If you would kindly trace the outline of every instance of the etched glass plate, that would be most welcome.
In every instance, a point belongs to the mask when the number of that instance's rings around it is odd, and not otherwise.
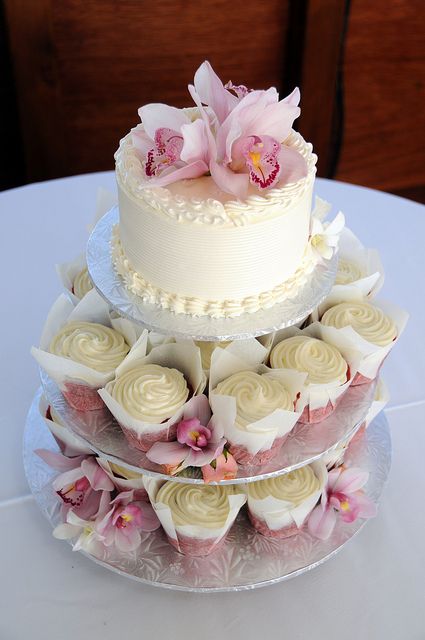
[[[253,481],[282,474],[312,462],[335,449],[342,442],[353,435],[365,418],[374,396],[375,382],[369,384],[350,387],[339,402],[334,412],[322,422],[313,425],[297,423],[277,455],[269,464],[259,467],[251,466],[239,467],[237,479],[220,481],[222,485]],[[46,397],[68,429],[81,439],[82,443],[87,445],[97,454],[131,470],[138,471],[150,476],[186,483],[203,483],[203,479],[164,475],[159,466],[151,462],[144,453],[130,446],[116,420],[106,408],[96,411],[77,411],[68,404],[56,384],[41,370],[41,379]]]
[[[196,317],[184,314],[177,314],[155,305],[145,303],[139,298],[127,290],[121,278],[116,272],[112,263],[110,241],[113,226],[118,222],[118,207],[114,207],[98,222],[89,239],[86,254],[89,274],[96,288],[103,298],[121,315],[156,332],[183,338],[191,338],[204,341],[223,341],[241,339],[263,335],[301,322],[323,301],[330,291],[335,279],[337,264],[336,256],[325,263],[316,266],[304,286],[295,297],[266,309],[253,313],[247,313],[235,318],[210,318],[206,316]]]
[[[231,591],[245,590],[272,584],[297,576],[318,566],[336,554],[365,524],[359,520],[349,524],[339,520],[330,538],[325,542],[314,538],[304,529],[298,534],[285,540],[268,539],[259,534],[251,527],[245,514],[241,512],[227,537],[224,546],[205,558],[191,558],[180,554],[170,546],[161,530],[142,534],[142,544],[136,552],[124,554],[106,548],[101,558],[83,552],[87,557],[108,569],[143,583],[171,589],[198,592]],[[55,473],[32,452],[38,448],[58,449],[38,410],[41,389],[36,395],[28,414],[23,443],[23,456],[26,475],[31,490],[41,510],[53,526],[59,523],[59,503],[50,484]],[[352,466],[359,466],[371,473],[365,489],[368,495],[378,504],[390,468],[391,460],[391,443],[388,424],[382,412],[361,436],[357,434],[348,447],[345,460]]]

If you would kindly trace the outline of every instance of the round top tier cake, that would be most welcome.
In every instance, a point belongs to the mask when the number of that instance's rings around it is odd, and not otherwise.
[[[298,88],[281,101],[276,89],[252,90],[229,83],[225,87],[206,61],[201,65],[189,90],[196,107],[180,109],[162,104],[150,104],[138,109],[142,122],[124,137],[115,156],[119,199],[119,223],[113,234],[113,261],[126,286],[142,300],[179,313],[217,317],[231,317],[269,307],[295,295],[303,285],[317,262],[318,254],[312,242],[311,205],[317,158],[310,144],[291,128],[300,113]]]

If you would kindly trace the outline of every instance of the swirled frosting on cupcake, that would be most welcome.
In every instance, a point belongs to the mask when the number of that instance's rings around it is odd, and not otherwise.
[[[335,284],[345,285],[356,281],[364,277],[363,273],[359,266],[355,263],[349,260],[343,258],[339,258]]]
[[[176,369],[164,367],[156,364],[146,364],[132,368],[116,378],[111,391],[112,397],[133,417],[141,421],[158,424],[172,417],[185,403],[189,395],[189,389],[182,373]]]
[[[302,503],[313,494],[320,490],[320,482],[313,469],[310,465],[306,465],[289,473],[279,476],[247,484],[249,497],[255,500],[263,500],[270,496],[280,500],[287,501],[296,506]]]
[[[211,359],[212,353],[216,347],[226,348],[230,343],[230,341],[216,342],[218,341],[196,341],[195,344],[200,348],[201,354],[202,368],[206,370],[210,369]]]
[[[294,369],[300,372],[306,372],[308,376],[305,384],[326,384],[333,383],[344,384],[347,379],[347,364],[341,354],[334,346],[315,338],[300,335],[283,340],[274,347],[270,356],[270,364],[272,368]]]
[[[156,496],[155,502],[167,505],[171,512],[173,521],[175,526],[184,526],[188,525],[205,527],[211,529],[219,529],[225,525],[230,510],[228,498],[229,494],[234,493],[233,487],[210,485],[194,485],[171,482],[166,482],[159,490]]]
[[[334,327],[338,329],[348,326],[350,326],[361,336],[369,342],[382,347],[386,346],[392,342],[397,336],[397,328],[391,319],[383,313],[381,309],[365,302],[344,302],[327,309],[320,322],[324,325]]]
[[[77,274],[74,280],[73,285],[73,292],[80,300],[94,287],[89,276],[87,267],[85,267]]]
[[[70,322],[64,326],[51,342],[49,350],[53,354],[64,357],[103,373],[113,372],[126,356],[130,348],[121,334],[115,330],[100,324],[87,322]]]
[[[234,374],[217,385],[213,393],[234,397],[236,400],[236,406],[237,414],[235,423],[237,427],[242,428],[251,423],[258,421],[278,409],[293,411],[294,407],[290,394],[281,381],[268,375],[261,375],[251,371],[242,371]]]

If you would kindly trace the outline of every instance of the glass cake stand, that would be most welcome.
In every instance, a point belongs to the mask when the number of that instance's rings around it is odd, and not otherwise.
[[[283,474],[312,462],[331,452],[354,434],[365,418],[374,396],[376,384],[372,383],[348,388],[334,412],[327,418],[314,425],[297,423],[277,455],[269,464],[261,466],[239,466],[237,479],[220,481],[220,484],[233,484],[253,481]],[[117,422],[106,407],[96,411],[79,411],[72,408],[66,401],[56,384],[41,370],[41,379],[46,399],[57,413],[64,425],[68,429],[96,454],[130,470],[154,477],[184,483],[203,483],[203,479],[166,475],[161,472],[160,466],[150,461],[144,453],[130,446]]]
[[[249,524],[246,515],[241,512],[227,537],[224,546],[205,558],[195,558],[182,555],[170,546],[161,530],[150,533],[142,533],[142,543],[137,551],[124,555],[106,548],[100,558],[83,552],[88,558],[114,572],[146,584],[172,589],[196,592],[233,591],[251,589],[272,584],[297,576],[318,566],[336,554],[365,525],[363,520],[348,524],[339,520],[330,538],[325,541],[316,540],[304,529],[296,535],[285,540],[268,539],[256,532]],[[35,396],[27,417],[23,443],[23,456],[26,475],[31,490],[42,512],[53,526],[59,523],[60,505],[50,483],[56,474],[33,451],[39,448],[57,450],[57,445],[39,412],[39,404],[42,392],[40,388]],[[386,417],[381,413],[361,436],[357,435],[350,443],[344,458],[352,466],[359,466],[370,472],[369,480],[365,488],[369,497],[378,503],[389,472],[391,461],[391,441]]]
[[[118,207],[114,207],[100,219],[89,238],[86,255],[89,274],[98,292],[118,314],[161,334],[204,341],[226,341],[260,336],[301,322],[325,299],[333,286],[337,267],[337,257],[317,265],[309,276],[305,285],[294,297],[271,307],[254,313],[246,313],[235,318],[212,318],[205,316],[196,317],[184,314],[177,314],[152,304],[147,304],[126,289],[122,280],[113,267],[110,242],[113,226],[118,223]]]

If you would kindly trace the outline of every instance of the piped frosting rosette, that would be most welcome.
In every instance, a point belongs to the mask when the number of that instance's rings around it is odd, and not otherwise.
[[[387,302],[374,300],[373,304],[366,301],[358,296],[353,296],[351,300],[338,303],[326,310],[321,317],[322,332],[326,339],[339,339],[344,346],[357,350],[361,356],[358,367],[358,372],[352,384],[367,383],[376,378],[383,362],[402,334],[408,319],[408,314],[399,308]]]
[[[44,395],[42,395],[39,404],[39,411],[46,425],[55,439],[63,455],[70,457],[81,455],[88,455],[93,453],[91,449],[89,448],[65,426],[60,418],[47,401]]]
[[[142,336],[116,371],[116,378],[98,391],[105,403],[117,420],[130,444],[143,451],[147,451],[154,442],[175,440],[176,436],[176,426],[183,416],[191,397],[201,394],[205,388],[206,380],[202,369],[200,349],[187,341],[165,344],[153,348],[149,354],[145,357],[145,347]]]
[[[170,543],[181,553],[192,556],[207,556],[222,545],[229,530],[246,500],[245,494],[234,485],[198,485],[159,481],[149,478],[145,478],[145,485],[152,505],[158,517]]]
[[[82,253],[73,260],[69,262],[56,265],[56,271],[63,286],[72,302],[76,305],[93,287],[87,268],[85,253]],[[97,193],[95,213],[92,224],[88,226],[89,232],[104,214],[116,204],[117,199],[114,194],[100,187]]]
[[[270,366],[277,371],[285,371],[289,370],[303,372],[306,377],[296,405],[297,410],[302,411],[299,421],[305,423],[317,423],[329,416],[335,409],[339,400],[346,391],[357,371],[359,356],[355,349],[344,345],[338,336],[325,336],[320,323],[316,323],[303,330],[291,328],[279,334],[279,341],[274,345],[270,355]]]
[[[295,371],[273,371],[261,364],[261,360],[256,363],[252,361],[248,362],[235,355],[228,349],[215,349],[213,354],[210,372],[210,403],[214,414],[224,426],[224,434],[228,441],[228,448],[240,465],[264,465],[277,455],[287,436],[296,423],[300,415],[294,408],[296,399],[303,388],[303,384],[306,376]]]
[[[122,318],[110,319],[108,305],[93,289],[74,307],[72,302],[63,293],[56,301],[49,312],[40,341],[40,348],[32,347],[31,352],[39,364],[57,384],[68,402],[75,409],[88,411],[102,408],[103,404],[97,390],[114,377],[116,368],[125,358],[133,341],[137,339],[137,334],[131,322]]]
[[[319,499],[325,485],[327,477],[326,465],[322,461],[318,461],[290,472],[286,474],[246,484],[244,488],[247,495],[248,512],[250,520],[255,529],[265,536],[275,538],[285,538],[298,533]]]
[[[343,295],[346,289],[355,290],[363,296],[371,298],[375,297],[383,285],[384,279],[384,270],[377,250],[365,248],[360,241],[350,229],[345,227],[341,234],[339,244],[337,273],[334,286],[330,295],[331,298]]]

